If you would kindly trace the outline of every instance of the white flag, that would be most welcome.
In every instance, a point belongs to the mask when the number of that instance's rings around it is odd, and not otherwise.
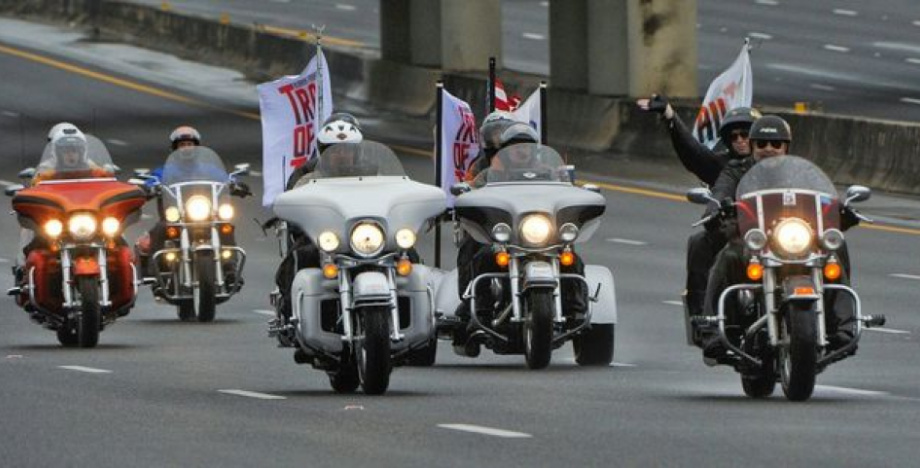
[[[541,95],[541,89],[537,88],[512,114],[515,120],[528,124],[536,130],[537,134],[542,137]]]
[[[453,96],[443,88],[440,129],[441,135],[441,146],[440,153],[442,158],[440,179],[442,187],[447,195],[449,206],[453,206],[453,197],[450,193],[450,187],[459,181],[463,181],[464,176],[470,164],[479,152],[479,137],[475,117],[467,103]]]
[[[731,66],[711,83],[695,122],[693,132],[698,141],[711,148],[715,145],[718,139],[718,129],[725,114],[730,110],[737,107],[750,107],[752,102],[752,93],[753,89],[751,64],[748,44],[746,42],[738,57]]]
[[[287,76],[271,82],[261,84],[257,87],[260,103],[263,143],[263,179],[264,185],[263,206],[269,207],[277,195],[283,192],[288,179],[295,168],[305,163],[316,154],[316,137],[322,124],[332,112],[333,105],[329,68],[320,49],[301,74],[296,76]],[[322,89],[317,88],[317,63],[321,64]]]

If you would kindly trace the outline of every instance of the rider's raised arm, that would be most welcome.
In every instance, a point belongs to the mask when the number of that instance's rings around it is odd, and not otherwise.
[[[673,147],[684,167],[702,181],[710,186],[714,185],[725,164],[727,158],[721,157],[709,148],[699,142],[691,133],[676,113],[669,119],[665,119]]]

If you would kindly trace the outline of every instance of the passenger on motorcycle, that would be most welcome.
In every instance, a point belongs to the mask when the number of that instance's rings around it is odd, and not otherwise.
[[[787,154],[791,140],[791,130],[787,122],[778,116],[768,115],[757,120],[751,128],[750,137],[752,149],[752,157],[730,162],[712,188],[712,197],[721,202],[719,207],[709,207],[707,215],[714,214],[716,210],[724,210],[732,205],[739,181],[750,168],[763,159]],[[728,243],[717,255],[708,279],[704,308],[706,315],[714,315],[719,296],[727,287],[745,281],[745,267],[749,259],[734,223],[723,218],[721,223],[718,219],[705,225],[708,231],[722,230],[729,239]],[[826,316],[831,349],[836,349],[848,343],[853,337],[852,323],[855,317],[853,306],[848,297],[828,291],[827,300],[830,312]],[[719,358],[726,352],[716,335],[708,335],[703,338],[704,357]],[[851,209],[841,207],[841,229],[845,231],[860,221]],[[839,281],[843,284],[849,284],[849,272],[850,268],[848,252],[845,245],[840,251],[840,259],[844,272]],[[727,321],[737,320],[737,310],[726,310]]]

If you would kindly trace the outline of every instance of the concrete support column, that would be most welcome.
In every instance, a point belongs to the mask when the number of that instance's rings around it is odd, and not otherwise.
[[[588,91],[588,35],[587,0],[550,0],[549,11],[549,34],[550,40],[549,49],[551,82],[553,87],[576,91]]]
[[[408,23],[411,12],[411,0],[380,0],[379,5],[381,58],[385,60],[407,64],[412,64],[411,49],[411,29]]]
[[[588,93],[598,95],[628,95],[630,91],[630,50],[632,46],[629,41],[628,6],[640,0],[587,0],[587,31]]]
[[[502,64],[502,38],[501,5],[499,0],[441,0],[441,52],[442,66],[445,71],[488,71],[488,58],[494,55],[498,64]]]
[[[697,0],[627,0],[628,5],[629,37],[629,95],[634,96],[644,96],[654,92],[664,93],[672,97],[697,97],[697,47],[696,34],[697,12]]]
[[[441,6],[442,0],[412,0],[407,28],[411,29],[411,50],[412,64],[439,69],[443,63],[442,53],[441,18]],[[381,0],[381,5],[390,1],[391,0]]]

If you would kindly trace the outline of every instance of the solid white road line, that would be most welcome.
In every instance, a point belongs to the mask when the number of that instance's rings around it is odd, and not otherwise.
[[[277,313],[273,310],[263,309],[256,309],[252,311],[254,312],[254,313],[262,315],[275,317]]]
[[[831,51],[843,53],[847,53],[851,50],[847,47],[831,44],[826,44],[825,46],[824,44],[824,49]]]
[[[281,396],[235,389],[222,389],[217,391],[221,393],[240,396],[259,399],[268,400],[283,400],[287,398],[282,396]]]
[[[892,329],[881,327],[875,327],[871,328],[865,328],[864,331],[870,331],[889,334],[911,334],[911,332],[906,330]]]
[[[466,424],[439,424],[436,426],[443,428],[453,430],[475,433],[505,438],[531,438],[532,435],[524,433],[492,428],[481,426]]]
[[[844,16],[849,16],[853,17],[858,16],[858,12],[853,10],[839,9],[834,9],[833,12],[834,14]]]
[[[818,390],[864,396],[885,396],[890,395],[890,392],[859,389],[853,388],[824,385],[816,385],[814,389]]]
[[[677,306],[683,306],[683,302],[682,301],[672,300],[664,300],[666,301],[661,301],[665,304]]]
[[[113,372],[109,370],[81,366],[59,366],[59,368],[63,369],[76,371],[81,372],[98,374],[109,373]]]
[[[773,38],[773,36],[769,34],[758,32],[752,32],[748,33],[749,37],[758,39],[769,40]]]
[[[545,36],[541,34],[533,33],[523,33],[522,35],[525,39],[538,40],[544,40]]]
[[[605,240],[608,242],[624,244],[631,245],[640,246],[647,245],[647,242],[633,240],[620,238],[609,238]]]
[[[889,274],[890,277],[905,279],[916,280],[920,280],[920,276],[908,274],[895,273],[893,274]]]
[[[912,104],[920,104],[920,99],[905,97],[904,97],[900,99],[900,102]]]

